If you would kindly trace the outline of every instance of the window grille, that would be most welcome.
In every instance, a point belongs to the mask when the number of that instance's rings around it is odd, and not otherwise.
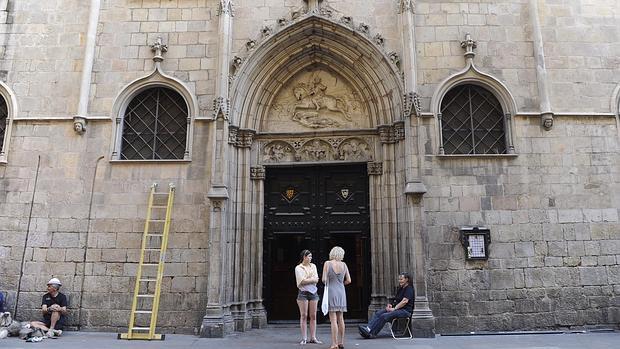
[[[184,98],[178,93],[169,88],[161,87],[156,87],[145,90],[132,99],[125,112],[123,121],[122,145],[120,158],[126,160],[184,159],[186,145],[188,108]]]
[[[4,138],[6,129],[8,122],[8,106],[5,99],[2,97],[0,97],[0,150],[3,150],[4,144]]]
[[[441,125],[443,152],[448,155],[459,154],[507,154],[505,123],[504,114],[497,98],[487,90],[477,85],[467,84],[455,87],[446,93],[441,103]]]

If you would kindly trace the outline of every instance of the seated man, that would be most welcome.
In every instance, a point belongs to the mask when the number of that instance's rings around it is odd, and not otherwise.
[[[362,337],[367,338],[374,338],[381,330],[386,323],[391,321],[396,318],[409,317],[413,311],[414,297],[414,290],[411,284],[411,276],[407,273],[401,273],[398,278],[399,282],[399,286],[393,303],[387,305],[385,309],[377,311],[370,320],[367,326],[361,325],[357,326]]]
[[[43,316],[43,321],[34,321],[30,323],[33,328],[39,328],[46,332],[48,337],[55,338],[61,335],[64,324],[65,316],[67,313],[67,299],[65,295],[59,292],[61,285],[60,279],[55,278],[51,278],[47,284],[47,293],[43,295],[41,308]]]

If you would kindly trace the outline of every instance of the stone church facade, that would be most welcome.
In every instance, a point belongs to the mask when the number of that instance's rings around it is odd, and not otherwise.
[[[417,337],[456,332],[566,328],[617,327],[620,320],[620,129],[620,3],[613,1],[565,0],[437,0],[104,0],[74,1],[0,0],[0,117],[4,118],[0,162],[0,287],[21,319],[35,317],[46,280],[58,276],[70,298],[71,326],[120,332],[127,326],[150,184],[177,186],[158,325],[163,333],[196,333],[210,338],[266,326],[275,316],[275,302],[296,311],[294,301],[275,297],[280,283],[293,283],[292,266],[277,264],[292,248],[316,243],[315,260],[321,264],[332,241],[350,245],[344,260],[355,266],[360,296],[352,300],[367,313],[382,307],[393,292],[397,273],[411,271],[417,292],[413,326]],[[290,281],[275,278],[280,267],[291,269]]]

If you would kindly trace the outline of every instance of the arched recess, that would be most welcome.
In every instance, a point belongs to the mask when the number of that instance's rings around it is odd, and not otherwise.
[[[167,87],[177,92],[182,96],[186,103],[188,112],[187,125],[186,148],[183,160],[191,160],[193,133],[193,122],[199,110],[196,97],[182,81],[174,77],[168,75],[161,71],[158,63],[155,69],[149,75],[137,79],[131,82],[121,89],[114,102],[111,116],[114,128],[111,160],[120,160],[120,153],[123,129],[123,121],[124,113],[132,99],[145,90],[155,87]],[[125,161],[179,161],[177,160],[122,160]]]
[[[439,84],[431,100],[431,111],[435,118],[437,125],[440,125],[441,109],[441,105],[444,97],[448,91],[457,86],[465,84],[471,84],[480,86],[488,90],[496,97],[500,104],[505,117],[506,135],[506,141],[509,154],[514,153],[514,149],[512,137],[512,131],[514,128],[513,117],[517,110],[515,99],[507,87],[500,80],[489,74],[484,73],[477,69],[470,58],[468,58],[466,68],[448,77]],[[441,128],[437,126],[437,139],[441,140]]]
[[[5,124],[5,129],[2,143],[0,147],[0,163],[7,163],[8,159],[8,155],[11,138],[12,125],[15,115],[17,115],[18,109],[17,99],[15,94],[11,88],[6,84],[0,80],[0,95],[4,100],[6,104],[6,110],[7,114]]]
[[[261,123],[267,116],[272,101],[290,77],[309,67],[329,67],[349,83],[358,92],[370,119],[371,128],[401,120],[403,87],[401,74],[382,50],[364,35],[359,33],[344,25],[320,16],[310,16],[300,21],[289,25],[255,47],[244,63],[235,74],[235,78],[231,87],[231,124],[260,132]]]
[[[400,182],[405,164],[397,159],[404,158],[403,100],[404,90],[401,72],[391,58],[369,36],[352,25],[335,21],[333,17],[310,14],[282,27],[252,48],[245,59],[234,59],[236,65],[230,92],[230,131],[228,141],[232,148],[227,165],[231,180],[229,191],[230,197],[231,255],[237,257],[231,265],[227,288],[231,290],[227,300],[236,329],[242,330],[250,326],[262,326],[266,321],[267,315],[263,303],[263,236],[265,167],[302,164],[310,166],[320,163],[367,163],[369,179],[371,254],[376,257],[371,280],[373,310],[379,308],[391,292],[393,277],[397,272],[396,241],[406,225],[398,225],[399,203],[397,198],[401,193],[405,183]],[[284,94],[297,97],[293,89],[300,81],[311,82],[318,75],[327,86],[326,96],[338,97],[338,93],[331,93],[335,79],[347,86],[346,90],[357,95],[364,122],[342,124],[338,127],[285,129],[265,128],[265,121],[272,117],[274,102]],[[327,156],[303,156],[304,146],[320,148]],[[294,120],[296,104],[286,114],[287,121]],[[273,151],[266,161],[264,150]],[[316,109],[325,112],[326,107]]]

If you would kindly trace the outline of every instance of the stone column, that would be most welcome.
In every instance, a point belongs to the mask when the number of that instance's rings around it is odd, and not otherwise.
[[[250,302],[249,307],[252,319],[252,328],[264,328],[267,323],[267,318],[265,309],[262,302],[263,272],[263,231],[264,191],[265,169],[263,166],[250,167],[250,175],[253,189],[251,193],[252,198],[251,213],[251,224],[252,228],[251,235],[251,244],[253,248],[251,256],[251,264],[250,268],[251,274],[250,285]]]
[[[368,162],[369,188],[369,207],[371,226],[371,272],[372,278],[371,300],[368,311],[368,317],[372,316],[375,311],[384,308],[387,296],[386,291],[383,286],[384,272],[384,268],[385,262],[381,255],[384,247],[383,231],[381,213],[383,209],[381,196],[382,190],[383,162]]]
[[[529,0],[530,20],[532,25],[534,54],[536,65],[538,92],[539,90],[539,105],[541,113],[541,124],[546,130],[550,130],[553,125],[553,118],[554,114],[552,110],[549,94],[548,80],[545,62],[544,46],[542,37],[540,21],[538,13],[538,0]]]
[[[400,252],[405,255],[404,262],[407,269],[413,272],[414,284],[416,293],[414,313],[413,332],[415,337],[435,337],[435,319],[429,307],[427,291],[427,231],[424,219],[423,195],[427,192],[423,180],[423,132],[421,118],[421,108],[417,88],[415,27],[414,16],[414,0],[401,0],[398,9],[402,35],[403,57],[403,69],[405,86],[404,105],[404,114],[406,134],[405,139],[406,150],[405,154],[406,170],[406,180],[405,193],[407,197],[407,238],[405,248]]]
[[[229,186],[230,180],[228,171],[229,159],[229,104],[228,87],[229,65],[231,53],[232,29],[232,2],[228,0],[221,0],[218,5],[219,24],[218,29],[218,62],[216,74],[216,96],[213,115],[214,121],[210,126],[209,146],[212,154],[211,184],[207,195],[211,203],[209,233],[209,247],[207,305],[200,332],[201,337],[222,337],[232,332],[234,327],[229,305],[233,297],[229,285],[232,275],[232,263],[229,263],[232,252],[230,247],[229,210]]]
[[[88,107],[91,88],[92,73],[94,62],[97,34],[97,30],[99,19],[101,0],[90,0],[90,6],[89,19],[86,39],[82,73],[81,80],[79,100],[77,113],[74,117],[74,128],[79,134],[83,134],[86,130],[85,125],[88,114]]]

